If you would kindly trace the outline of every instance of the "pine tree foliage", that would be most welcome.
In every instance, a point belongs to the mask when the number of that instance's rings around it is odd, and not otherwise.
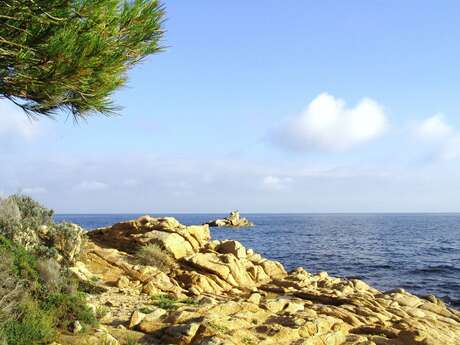
[[[117,110],[111,99],[112,93],[126,82],[127,71],[148,55],[161,51],[160,41],[163,34],[164,9],[158,0],[0,0],[0,98],[7,98],[19,106],[30,115],[41,115],[52,116],[60,111],[67,111],[77,119],[97,113],[108,115]]]

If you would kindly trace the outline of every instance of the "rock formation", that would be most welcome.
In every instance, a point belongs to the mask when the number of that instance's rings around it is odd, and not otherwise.
[[[239,211],[232,211],[228,216],[222,219],[218,219],[211,221],[207,223],[210,227],[251,227],[255,225],[244,217],[240,217],[240,215]]]
[[[364,281],[331,277],[326,273],[312,274],[299,267],[288,274],[280,263],[266,259],[236,241],[211,241],[208,226],[184,226],[172,218],[154,218],[145,216],[136,220],[122,223],[88,233],[88,240],[83,255],[72,270],[79,279],[98,283],[102,292],[90,295],[89,301],[95,310],[107,309],[99,333],[77,340],[89,344],[100,336],[109,337],[114,344],[125,344],[125,338],[136,339],[139,344],[246,345],[340,345],[460,345],[460,312],[450,308],[434,296],[417,297],[401,289],[383,292],[368,286]],[[176,259],[177,266],[167,275],[154,266],[139,265],[135,254],[139,247],[153,242]],[[77,344],[74,336],[62,335],[61,344]]]

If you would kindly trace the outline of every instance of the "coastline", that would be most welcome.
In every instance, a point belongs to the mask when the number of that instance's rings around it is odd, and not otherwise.
[[[105,319],[104,324],[111,331],[114,325],[126,327],[126,332],[132,332],[151,341],[175,344],[323,344],[325,340],[329,344],[455,344],[460,341],[460,313],[432,295],[422,299],[401,289],[382,292],[359,280],[330,277],[326,272],[311,274],[300,267],[288,273],[280,263],[266,259],[235,241],[212,241],[208,226],[184,226],[172,218],[154,218],[146,216],[87,233],[89,240],[81,260],[74,268],[75,273],[81,280],[96,281],[107,291],[90,297],[95,308],[109,305],[111,316]],[[150,243],[156,243],[174,258],[174,268],[167,274],[155,267],[139,265],[134,258],[139,247]],[[165,295],[174,307],[164,309],[155,302],[155,298]],[[188,304],[184,300],[194,301]]]
[[[437,216],[414,214],[406,214],[398,216],[370,214],[362,215],[348,214],[344,215],[288,214],[244,214],[258,226],[249,228],[210,228],[213,238],[218,240],[233,239],[271,259],[280,261],[288,271],[300,266],[313,273],[325,271],[334,276],[343,277],[356,277],[381,290],[389,290],[400,286],[418,296],[433,294],[440,297],[445,303],[458,308],[460,300],[458,255],[460,232],[456,224],[460,224],[460,216]],[[116,214],[114,215],[71,215],[66,217],[58,216],[59,220],[67,220],[78,224],[85,228],[93,228],[112,225],[114,223],[136,218],[142,215]],[[222,217],[226,214],[170,214],[184,224],[201,224],[206,220]]]

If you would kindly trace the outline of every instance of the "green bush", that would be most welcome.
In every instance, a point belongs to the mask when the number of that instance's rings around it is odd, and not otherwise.
[[[16,204],[19,209],[22,221],[26,220],[35,226],[44,225],[51,223],[54,211],[45,207],[30,197],[25,195],[15,194],[7,198],[12,200]]]
[[[54,313],[58,327],[67,329],[72,322],[77,320],[84,326],[93,326],[97,324],[97,320],[92,310],[88,307],[83,293],[79,292],[71,294],[60,292],[58,293],[53,293],[47,296],[47,298],[43,301],[42,306],[44,309]]]
[[[39,203],[27,196],[15,194],[2,201],[0,207],[0,230],[1,234],[25,247],[27,249],[35,249],[40,243],[39,237],[37,232],[40,226],[52,223],[52,219],[53,211],[44,207]]]
[[[0,233],[14,242],[19,244],[28,250],[33,251],[39,256],[47,258],[52,258],[60,262],[63,261],[66,265],[70,265],[74,264],[80,254],[83,238],[83,229],[78,225],[64,222],[60,223],[56,223],[52,222],[53,210],[44,207],[39,203],[27,196],[21,195],[13,195],[5,199],[0,201]]]
[[[59,328],[66,329],[74,321],[78,320],[85,328],[96,325],[96,318],[91,309],[87,306],[84,294],[77,291],[76,284],[65,269],[61,269],[58,263],[50,259],[43,259],[26,250],[21,246],[0,235],[0,295],[5,298],[0,298],[0,344],[17,345],[40,345],[48,343]]]
[[[163,272],[168,273],[174,268],[176,264],[174,260],[169,253],[162,249],[159,245],[155,244],[151,244],[141,247],[137,253],[137,257],[142,265],[154,266]]]
[[[20,315],[17,319],[13,318],[3,323],[0,332],[0,337],[9,345],[38,345],[51,343],[55,336],[55,318],[52,311],[46,311],[42,310],[37,302],[30,298],[28,298],[17,308]]]
[[[20,195],[14,195],[0,201],[0,345],[40,345],[49,343],[60,329],[67,329],[72,322],[79,320],[84,329],[97,324],[96,316],[86,303],[85,295],[78,291],[79,286],[73,279],[66,267],[74,262],[79,255],[83,237],[83,231],[78,225],[67,223],[52,223],[53,211],[44,207],[29,197]]]
[[[23,279],[28,282],[34,282],[38,281],[39,275],[37,271],[37,258],[21,246],[16,244],[10,240],[1,235],[0,236],[0,253],[11,257],[11,269],[18,277]]]

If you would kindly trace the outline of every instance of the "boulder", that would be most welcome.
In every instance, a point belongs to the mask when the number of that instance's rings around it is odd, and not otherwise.
[[[130,328],[130,329],[135,327],[140,324],[143,320],[145,317],[147,315],[137,310],[133,312],[130,318],[128,327]]]
[[[241,259],[242,259],[246,257],[246,250],[242,244],[240,242],[231,240],[227,240],[220,242],[220,243],[216,248],[216,249],[219,253],[226,254],[233,254],[236,258]]]
[[[176,219],[171,217],[155,218],[148,216],[143,216],[133,221],[123,222],[115,224],[110,227],[97,229],[88,233],[89,238],[101,246],[113,248],[130,253],[135,253],[142,246],[155,243],[168,252],[176,259],[198,252],[202,246],[206,244],[210,238],[209,228],[207,225],[197,226],[185,226],[179,223]]]

